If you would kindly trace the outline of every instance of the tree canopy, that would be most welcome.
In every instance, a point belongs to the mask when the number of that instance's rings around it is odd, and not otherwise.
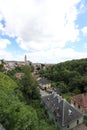
[[[58,130],[58,129],[50,120],[45,113],[45,111],[42,105],[41,106],[40,95],[37,85],[38,86],[37,82],[36,81],[32,76],[31,71],[29,67],[30,66],[25,66],[21,68],[17,70],[12,70],[8,72],[5,74],[1,72],[0,73],[0,122],[6,129],[7,130],[52,130]],[[15,77],[15,73],[19,71],[19,72],[23,73],[23,74],[22,78],[17,80]]]
[[[52,81],[52,84],[62,92],[60,93],[67,93],[71,92],[75,94],[87,92],[87,59],[79,59],[81,60],[76,60],[68,61],[60,63],[53,65],[48,66],[45,70],[42,70],[39,72],[41,76],[43,76],[47,78]]]

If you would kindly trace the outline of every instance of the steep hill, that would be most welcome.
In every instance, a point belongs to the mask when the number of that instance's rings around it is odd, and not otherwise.
[[[26,67],[26,70],[25,67],[24,68],[25,72],[26,72],[24,78],[20,80],[21,84],[22,85],[18,86],[14,79],[13,77],[14,80],[13,80],[8,76],[0,72],[0,124],[2,124],[6,130],[59,130],[53,123],[53,122],[49,120],[49,119],[45,113],[45,111],[41,104],[40,98],[39,100],[38,98],[37,93],[37,88],[35,87],[36,83],[33,78],[32,78],[28,72],[28,68]],[[22,88],[19,87],[22,86]],[[31,95],[31,99],[30,97]]]
[[[60,93],[67,93],[71,92],[76,94],[78,93],[82,93],[87,91],[87,59],[81,59],[79,60],[75,60],[63,62],[55,65],[52,65],[46,68],[48,69],[44,70],[41,70],[40,73],[42,76],[46,77],[50,80],[52,81],[52,85],[57,88],[62,92]]]
[[[30,129],[34,129],[38,130],[38,124],[37,115],[36,111],[31,107],[33,106],[26,105],[22,102],[20,100],[18,96],[15,91],[18,86],[17,85],[10,77],[0,72],[0,123],[4,125],[3,126],[7,129],[5,130],[16,130],[20,129],[22,130],[26,129],[30,127],[33,127]]]
[[[10,89],[14,89],[18,86],[17,85],[10,77],[6,75],[1,72],[0,73],[0,87],[4,87]]]

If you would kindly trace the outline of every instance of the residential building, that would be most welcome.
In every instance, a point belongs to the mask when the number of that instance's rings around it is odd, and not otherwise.
[[[15,76],[17,79],[21,79],[23,75],[23,73],[16,73]]]
[[[39,81],[40,89],[41,87],[44,91],[45,90],[51,87],[51,83],[45,78],[41,78]]]
[[[74,95],[71,99],[71,103],[82,112],[83,112],[84,115],[87,115],[87,93],[82,93],[84,94],[79,94],[75,96]]]
[[[3,64],[4,63],[4,59],[0,59],[0,64]]]
[[[79,110],[75,108],[64,99],[59,95],[55,92],[53,92],[53,93],[47,96],[42,97],[42,103],[45,107],[45,109],[46,109],[49,116],[54,122],[55,124],[59,126],[61,130],[67,130],[72,129],[81,124],[82,124],[83,120],[83,115]]]
[[[0,64],[2,64],[2,60],[0,60]]]

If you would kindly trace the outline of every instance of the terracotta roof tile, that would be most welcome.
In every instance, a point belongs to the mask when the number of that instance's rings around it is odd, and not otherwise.
[[[79,105],[84,106],[82,107],[87,108],[87,93],[83,93],[85,94],[81,94],[71,97],[73,98],[71,99]]]

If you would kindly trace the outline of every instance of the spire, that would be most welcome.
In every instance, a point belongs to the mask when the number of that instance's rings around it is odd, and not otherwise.
[[[25,54],[24,61],[26,65],[27,63],[27,56]]]

